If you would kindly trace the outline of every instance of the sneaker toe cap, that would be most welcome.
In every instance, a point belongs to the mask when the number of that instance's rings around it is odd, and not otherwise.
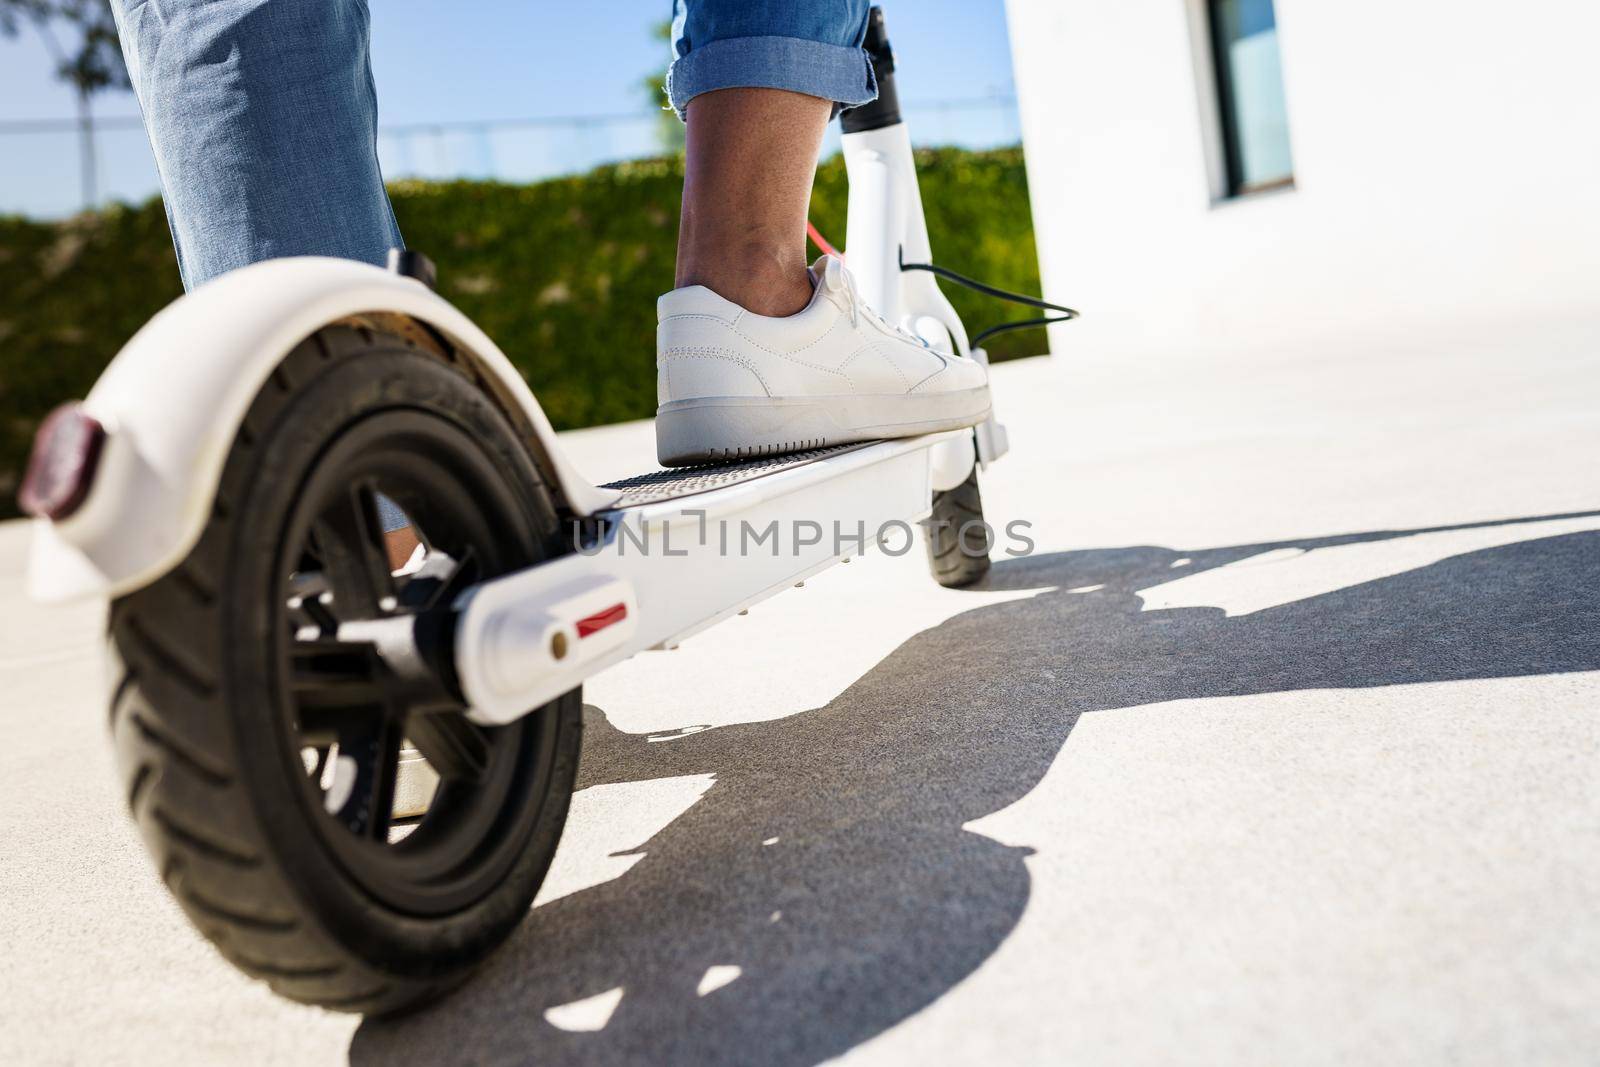
[[[972,359],[960,358],[951,358],[946,361],[945,367],[914,390],[920,392],[958,392],[981,388],[987,384],[987,375],[986,368]]]

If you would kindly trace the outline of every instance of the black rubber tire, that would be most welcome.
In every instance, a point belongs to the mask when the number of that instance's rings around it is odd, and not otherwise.
[[[941,586],[952,588],[968,587],[982,580],[990,571],[990,532],[985,524],[976,464],[965,481],[954,489],[934,492],[932,509],[925,531],[929,565],[933,577]]]
[[[505,808],[518,807],[515,835],[501,843],[492,887],[447,913],[404,912],[362,888],[319,836],[315,808],[300,801],[305,784],[294,780],[294,736],[281,725],[261,646],[274,644],[261,603],[276,590],[274,535],[329,440],[370,413],[421,412],[462,430],[502,472],[526,519],[527,564],[559,551],[559,529],[550,494],[521,440],[466,370],[393,335],[333,326],[308,339],[286,358],[256,398],[232,447],[205,533],[183,563],[156,583],[113,602],[109,623],[112,684],[110,722],[127,803],[163,880],[197,929],[236,967],[292,1000],[338,1010],[382,1015],[434,997],[457,984],[509,936],[531,905],[560,838],[577,769],[581,735],[581,697],[576,689],[518,722],[532,724],[506,758],[516,769]]]

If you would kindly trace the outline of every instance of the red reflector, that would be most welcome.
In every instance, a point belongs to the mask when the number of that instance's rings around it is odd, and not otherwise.
[[[84,412],[76,401],[56,408],[44,421],[37,432],[26,474],[18,494],[18,505],[28,514],[58,520],[68,517],[81,506],[91,486],[106,433],[98,421]]]
[[[622,621],[627,617],[626,603],[619,603],[576,622],[576,629],[579,639],[584,638]]]

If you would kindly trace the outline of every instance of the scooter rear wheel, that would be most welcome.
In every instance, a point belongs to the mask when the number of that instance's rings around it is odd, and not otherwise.
[[[466,586],[559,553],[559,528],[549,491],[513,427],[464,370],[393,335],[337,326],[307,339],[276,368],[237,433],[204,534],[184,562],[163,578],[111,605],[111,725],[129,806],[166,885],[198,929],[237,967],[293,1000],[368,1014],[393,1011],[448,990],[508,937],[530,906],[560,837],[576,772],[581,726],[578,690],[504,727],[482,728],[466,719],[450,678],[440,685],[392,670],[356,625],[412,614],[448,628],[446,605]],[[439,776],[418,817],[396,817],[399,751],[409,741]],[[404,532],[385,535],[379,513],[403,514],[420,546],[398,567]]]

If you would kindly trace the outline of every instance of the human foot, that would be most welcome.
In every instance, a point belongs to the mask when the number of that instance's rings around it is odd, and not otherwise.
[[[823,255],[811,270],[817,284],[810,303],[795,315],[779,318],[756,315],[700,285],[667,292],[658,302],[658,459],[666,466],[725,461],[875,439],[904,437],[974,425],[989,416],[990,404],[986,368],[971,359],[940,353],[919,339],[887,323],[861,301],[841,259]]]

